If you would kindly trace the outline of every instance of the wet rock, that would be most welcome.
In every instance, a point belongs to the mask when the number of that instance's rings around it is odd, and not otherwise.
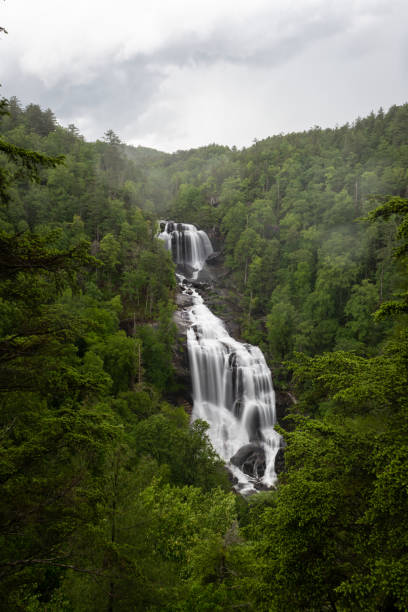
[[[191,285],[196,289],[200,289],[204,290],[208,288],[208,283],[206,282],[196,280],[192,280],[194,281],[191,281]]]
[[[188,326],[188,322],[183,320],[182,313],[179,311],[174,318],[178,329],[177,339],[172,351],[172,360],[174,371],[174,379],[175,383],[171,393],[166,394],[166,399],[177,405],[183,405],[187,404],[192,405],[193,401],[192,396],[192,387],[188,357],[186,337],[186,330]]]
[[[261,430],[261,421],[258,407],[254,407],[251,412],[247,420],[247,428],[250,442],[256,442],[262,440],[263,436]]]
[[[207,258],[206,263],[209,265],[215,265],[219,263],[222,256],[221,252],[217,251],[219,252],[214,252]]]
[[[187,279],[192,278],[194,274],[195,271],[193,267],[188,265],[189,264],[177,264],[176,269],[177,271],[187,277]]]
[[[190,326],[190,321],[187,310],[192,304],[192,297],[185,293],[179,292],[176,296],[176,302],[180,308],[172,315],[177,328],[177,332],[176,341],[172,350],[172,361],[174,369],[175,379],[174,391],[172,391],[171,396],[166,396],[169,400],[178,405],[186,403],[192,404],[192,386],[188,359],[187,340],[186,335],[187,331]]]
[[[190,326],[190,321],[187,309],[183,308],[176,311],[173,315],[173,320],[176,325],[178,334],[177,335],[177,343],[181,343],[186,346],[186,337],[187,331]]]
[[[241,337],[241,332],[239,323],[237,322],[242,314],[240,310],[236,306],[235,302],[230,299],[231,296],[229,291],[217,283],[216,290],[210,287],[204,292],[202,292],[203,297],[207,306],[217,317],[221,318],[231,336],[239,341]]]
[[[212,243],[214,251],[221,251],[224,247],[224,238],[220,231],[218,226],[214,226],[212,227],[208,227],[206,228],[207,234]]]
[[[215,279],[214,280],[214,275],[212,271],[207,269],[205,266],[203,269],[199,271],[196,281],[209,285],[213,284]]]
[[[267,491],[271,490],[271,487],[259,481],[253,483],[254,489],[256,489],[256,491]]]
[[[254,443],[243,445],[230,460],[231,463],[239,468],[243,472],[248,475],[257,478],[262,478],[264,474],[266,466],[266,461],[264,449]]]
[[[193,305],[192,291],[188,291],[185,293],[181,293],[177,294],[176,298],[176,302],[179,307],[183,308],[187,308]]]
[[[278,451],[275,457],[275,470],[276,474],[278,474],[282,473],[285,469],[285,462],[284,449],[282,446]]]
[[[289,408],[295,403],[296,403],[296,399],[291,393],[277,389],[275,393],[276,413],[277,419],[281,427],[288,431],[293,431],[294,425],[292,421],[285,420],[285,417],[288,413]]]

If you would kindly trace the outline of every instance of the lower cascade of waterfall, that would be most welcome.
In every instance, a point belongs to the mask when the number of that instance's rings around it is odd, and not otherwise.
[[[236,341],[228,333],[222,321],[211,313],[204,303],[203,299],[194,289],[190,288],[193,304],[187,311],[191,326],[187,332],[188,349],[193,389],[193,408],[192,419],[202,419],[209,424],[209,437],[214,448],[225,461],[234,478],[235,488],[243,494],[247,494],[258,489],[272,486],[276,481],[275,458],[280,446],[280,435],[273,429],[276,421],[275,398],[270,372],[260,348]]]
[[[275,398],[270,371],[259,348],[251,345],[238,342],[230,336],[223,322],[207,308],[202,297],[192,286],[190,281],[195,279],[213,250],[207,235],[191,225],[161,221],[159,237],[172,252],[174,260],[183,274],[177,274],[182,292],[189,296],[189,306],[185,309],[183,319],[187,324],[187,341],[193,392],[193,405],[192,420],[201,419],[209,424],[208,434],[213,447],[226,464],[233,476],[234,488],[244,495],[273,486],[276,481],[275,459],[281,444],[281,438],[274,428],[276,421]],[[189,278],[184,276],[187,268]]]

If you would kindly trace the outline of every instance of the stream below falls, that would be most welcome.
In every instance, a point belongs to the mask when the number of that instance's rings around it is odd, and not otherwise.
[[[275,397],[270,370],[260,349],[249,344],[239,342],[230,336],[222,320],[215,316],[204,303],[204,299],[191,284],[205,265],[205,261],[214,251],[207,235],[192,225],[162,221],[158,238],[163,240],[167,249],[171,250],[179,271],[177,275],[181,292],[188,297],[188,304],[181,315],[187,327],[187,342],[193,393],[193,403],[192,420],[201,419],[209,424],[208,435],[213,446],[232,474],[235,489],[244,495],[273,486],[276,482],[275,459],[281,444],[281,438],[274,428],[276,422]]]

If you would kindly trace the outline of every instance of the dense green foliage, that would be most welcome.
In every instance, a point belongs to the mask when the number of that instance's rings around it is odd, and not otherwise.
[[[143,610],[220,611],[241,608],[260,611],[405,610],[408,605],[407,392],[408,384],[407,271],[408,104],[336,129],[275,136],[241,151],[215,145],[169,155],[140,147],[126,147],[110,129],[101,141],[86,143],[74,126],[60,127],[51,112],[32,104],[24,109],[12,98],[1,120],[0,211],[0,284],[1,498],[0,608],[55,612]],[[278,383],[298,399],[290,411],[285,470],[276,489],[243,500],[230,493],[221,464],[206,440],[205,424],[198,422],[190,429],[184,409],[168,402],[176,386],[172,369],[174,270],[171,259],[154,237],[159,216],[203,225],[224,255],[225,282],[238,315],[242,338],[262,346]]]
[[[105,142],[86,144],[73,127],[59,128],[50,112],[32,105],[23,111],[14,99],[2,119],[0,241],[0,334],[1,449],[0,460],[1,500],[0,608],[6,610],[101,610],[158,609],[190,597],[197,575],[184,569],[187,555],[200,560],[199,544],[204,535],[218,545],[235,521],[234,498],[227,492],[221,464],[207,442],[205,425],[199,422],[191,429],[183,408],[169,405],[163,395],[175,389],[171,358],[174,335],[173,312],[174,268],[169,255],[155,238],[155,218],[139,208],[127,181],[138,169],[122,155],[117,136],[107,131]]]
[[[294,432],[284,434],[289,447],[286,454],[287,471],[271,504],[249,524],[248,535],[255,540],[260,560],[259,573],[264,584],[263,597],[256,594],[261,609],[300,610],[406,610],[408,601],[407,511],[408,507],[408,326],[404,313],[376,356],[366,358],[351,352],[336,351],[313,357],[299,353],[291,364],[301,401],[294,412],[297,427]],[[403,265],[408,280],[406,256],[408,241],[405,230],[408,217],[408,200],[394,197],[371,213],[370,219],[385,218],[397,213],[401,216],[397,234],[402,240],[395,252],[395,265]],[[376,313],[377,318],[406,311],[406,292],[403,301],[386,302]]]

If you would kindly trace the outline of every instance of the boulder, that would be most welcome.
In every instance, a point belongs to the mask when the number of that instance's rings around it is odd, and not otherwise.
[[[193,293],[194,292],[186,290],[188,291],[185,293],[178,293],[176,296],[176,302],[179,307],[183,308],[187,308],[192,306],[193,304]]]
[[[187,264],[177,264],[176,269],[176,271],[188,278],[186,279],[191,279],[194,275],[195,271],[193,267],[192,267]]]
[[[262,478],[265,472],[266,462],[264,449],[260,446],[254,443],[249,443],[240,448],[234,456],[230,460],[231,463],[239,468],[244,473],[255,478]]]
[[[191,286],[195,288],[196,289],[203,289],[201,290],[208,288],[208,283],[206,282],[196,280],[192,280],[194,281],[191,281]]]

